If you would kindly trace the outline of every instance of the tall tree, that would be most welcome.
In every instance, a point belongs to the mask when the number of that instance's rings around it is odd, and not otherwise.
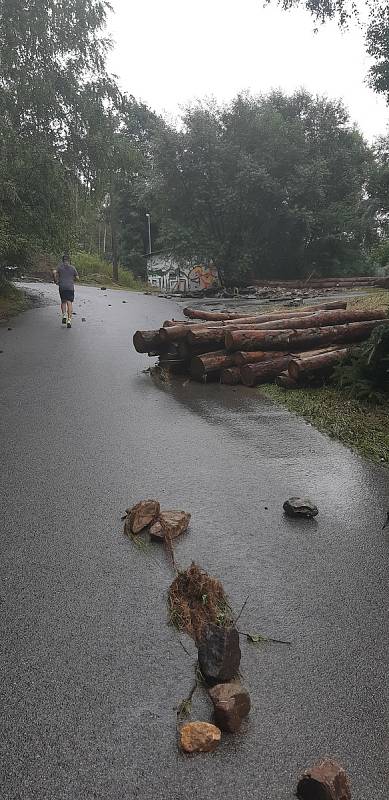
[[[327,275],[358,268],[363,250],[375,236],[374,212],[367,202],[366,189],[372,162],[372,154],[359,132],[350,125],[347,114],[341,103],[334,103],[300,92],[289,98],[278,92],[259,99],[240,95],[226,108],[200,105],[188,110],[179,130],[164,129],[160,138],[155,186],[160,209],[162,242],[170,253],[179,258],[213,258],[231,282],[239,276],[281,277],[306,275],[313,270]]]
[[[90,105],[92,95],[99,97],[100,108],[104,108],[104,98],[112,94],[112,84],[105,72],[105,57],[109,43],[103,34],[109,4],[102,0],[27,0],[21,4],[8,0],[0,0],[0,173],[2,180],[0,199],[0,229],[6,232],[0,242],[0,259],[25,258],[29,251],[39,247],[51,248],[64,246],[69,239],[77,212],[78,193],[84,190],[84,176],[81,161],[82,149],[79,142],[85,132],[85,111]]]

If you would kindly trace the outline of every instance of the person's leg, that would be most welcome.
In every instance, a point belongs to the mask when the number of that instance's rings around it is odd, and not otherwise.
[[[68,315],[67,323],[68,327],[71,327],[72,319],[72,303],[71,301],[67,301],[67,317]]]
[[[62,323],[65,324],[66,324],[67,317],[66,314],[66,302],[63,302],[61,297],[61,305]]]

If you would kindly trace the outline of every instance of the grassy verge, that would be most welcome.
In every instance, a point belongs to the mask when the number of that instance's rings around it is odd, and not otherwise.
[[[291,411],[297,413],[323,432],[347,445],[374,462],[389,465],[389,397],[382,405],[362,406],[340,388],[334,386],[306,387],[290,390],[272,385],[261,386],[261,392],[273,400],[285,406]],[[389,290],[373,289],[363,296],[351,300],[348,304],[348,308],[389,310]]]
[[[118,283],[114,283],[112,279],[112,264],[94,255],[82,252],[72,255],[72,260],[78,271],[82,283],[97,285],[105,285],[111,287],[124,288],[135,291],[142,291],[150,287],[144,282],[134,276],[132,272],[119,267],[119,279]]]
[[[0,322],[5,321],[10,317],[15,315],[31,307],[32,303],[31,298],[23,291],[8,283],[0,283]]]

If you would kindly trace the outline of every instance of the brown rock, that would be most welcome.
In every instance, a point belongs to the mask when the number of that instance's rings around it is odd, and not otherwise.
[[[347,775],[341,765],[334,761],[327,759],[315,765],[310,769],[305,771],[299,781],[297,788],[296,795],[299,800],[351,800],[351,790]]]
[[[140,502],[131,508],[126,510],[126,517],[124,529],[126,534],[137,534],[145,528],[154,523],[158,518],[160,511],[160,505],[158,501],[152,500],[148,500]]]
[[[157,541],[163,541],[166,536],[172,539],[176,538],[187,530],[191,517],[189,513],[182,511],[176,511],[164,511],[160,512],[159,518],[150,530],[151,538]]]
[[[238,631],[233,627],[221,627],[215,624],[209,624],[204,627],[200,641],[198,643],[198,660],[201,671],[207,681],[211,683],[220,683],[229,681],[236,677],[239,670],[241,655]]]
[[[204,722],[192,722],[183,726],[180,731],[180,744],[183,751],[187,753],[191,753],[210,752],[216,749],[221,739],[221,730],[214,725]]]
[[[248,691],[243,687],[239,681],[231,681],[233,682],[218,684],[208,690],[214,706],[215,721],[221,730],[233,733],[238,731],[244,718],[248,715],[251,706],[250,697]]]

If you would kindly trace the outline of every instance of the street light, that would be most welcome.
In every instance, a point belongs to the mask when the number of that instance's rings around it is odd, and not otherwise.
[[[146,213],[146,217],[148,224],[148,231],[149,251],[149,256],[151,256],[152,252],[151,233],[151,218],[150,213]]]

